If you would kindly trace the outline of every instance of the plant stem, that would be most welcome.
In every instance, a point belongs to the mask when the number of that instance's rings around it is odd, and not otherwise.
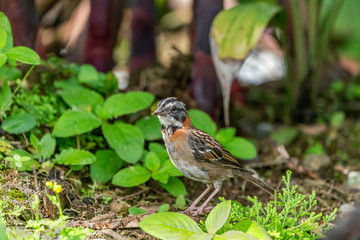
[[[56,193],[56,197],[58,202],[58,207],[61,220],[63,217],[63,213],[60,200],[59,195],[60,194]]]
[[[76,135],[77,149],[81,149],[81,146],[80,139],[79,135]]]
[[[318,17],[319,5],[319,1],[317,0],[309,0],[309,14],[308,33],[308,38],[309,58],[309,66],[312,66],[313,61],[314,61],[316,49],[316,40],[318,28],[318,23],[319,15]]]
[[[2,119],[3,112],[4,112],[6,108],[7,110],[8,105],[13,97],[14,97],[17,92],[21,86],[23,82],[28,76],[31,72],[35,66],[36,65],[32,65],[28,71],[25,75],[21,80],[21,81],[15,89],[10,98],[7,100],[2,109],[0,109],[0,119]]]

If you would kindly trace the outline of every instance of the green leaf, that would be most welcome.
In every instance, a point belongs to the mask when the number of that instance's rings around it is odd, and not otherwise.
[[[230,141],[235,137],[236,129],[232,127],[228,127],[230,128],[225,128],[221,129],[217,132],[215,137],[217,141],[221,143],[221,144],[225,144]]]
[[[85,110],[89,112],[95,110],[98,105],[103,105],[104,101],[103,97],[98,93],[89,89],[84,88],[79,86],[80,87],[72,86],[72,87],[68,86],[57,92],[70,107],[76,106],[78,108]]]
[[[156,140],[158,140],[162,138],[161,129],[161,125],[159,121],[156,116],[146,116],[146,117],[139,119],[135,124],[136,126],[140,128],[143,133],[145,140],[151,141]]]
[[[332,114],[330,121],[330,125],[335,128],[336,128],[340,127],[343,123],[345,118],[345,113],[343,112],[339,111]]]
[[[186,190],[185,186],[181,180],[175,177],[169,177],[167,184],[161,183],[162,182],[158,183],[167,191],[172,195],[176,197],[180,195],[186,196],[188,194]]]
[[[162,205],[158,207],[157,211],[160,213],[161,212],[168,212],[169,208],[169,204],[162,204]]]
[[[119,172],[115,174],[112,180],[112,184],[123,187],[132,187],[137,186],[146,182],[150,179],[151,175],[151,173],[146,169],[138,165],[134,165],[136,166],[131,166],[123,169],[119,171]]]
[[[84,150],[70,148],[68,149],[63,149],[60,154],[56,155],[55,160],[55,162],[59,164],[70,165],[86,165],[91,164],[96,161],[96,158],[91,152]]]
[[[131,163],[135,163],[141,158],[144,148],[144,141],[143,136],[141,131],[138,127],[119,121],[118,121],[113,124],[109,124],[107,123],[103,124],[102,129],[105,138],[109,144],[115,151],[119,156],[119,157],[127,162]]]
[[[284,145],[286,146],[293,142],[298,136],[299,135],[299,131],[298,128],[294,127],[284,127],[286,128],[282,128],[278,129],[271,134],[271,139],[275,141],[278,145]]]
[[[144,214],[148,212],[144,209],[136,207],[130,207],[128,210],[131,215],[135,215]]]
[[[5,52],[11,48],[13,47],[13,37],[11,29],[11,26],[9,21],[5,14],[2,12],[0,12],[0,26],[4,31],[5,29],[6,35],[6,42],[2,49],[0,47],[0,52]]]
[[[256,157],[257,155],[257,151],[255,146],[249,141],[244,138],[239,137],[235,137],[234,139],[229,142],[227,142],[224,146],[228,151],[236,157],[242,159],[246,160],[247,159],[252,159]]]
[[[160,172],[165,172],[169,174],[169,176],[183,176],[183,175],[174,165],[171,161],[172,160],[168,159],[164,161],[161,166],[159,170],[157,171]]]
[[[30,136],[30,141],[31,143],[35,148],[38,153],[40,153],[41,149],[41,145],[39,140],[32,132]]]
[[[0,67],[1,67],[6,63],[7,57],[5,54],[1,53],[0,54]]]
[[[244,220],[238,223],[233,226],[233,229],[239,230],[248,234],[252,236],[257,239],[267,240],[271,240],[272,239],[267,233],[267,232],[264,228],[264,227],[254,221],[248,220]]]
[[[66,112],[59,118],[54,127],[53,132],[54,137],[68,137],[82,134],[93,130],[101,125],[101,120],[97,118],[94,114],[85,112],[75,111],[70,111]]]
[[[3,81],[13,81],[17,79],[21,78],[22,74],[20,70],[16,68],[4,65],[0,69],[0,80]]]
[[[216,233],[227,221],[228,220],[231,208],[231,202],[230,200],[219,203],[216,206],[210,213],[205,221],[205,225],[208,233],[211,234],[216,234]]]
[[[93,84],[98,82],[99,80],[99,76],[97,71],[95,67],[89,64],[85,64],[80,67],[79,74],[78,78],[80,83],[84,83],[92,85]]]
[[[232,231],[234,230],[226,232],[223,234],[219,235],[215,235],[213,239],[214,240],[232,240],[236,239],[247,240],[259,240],[259,239],[252,236],[243,232],[239,231]]]
[[[12,103],[12,94],[11,90],[8,85],[8,81],[5,80],[2,85],[0,93],[0,114],[4,112],[9,109]]]
[[[108,182],[118,170],[122,167],[124,163],[113,150],[98,150],[95,154],[96,158],[96,161],[90,165],[90,173],[92,181],[100,181],[98,182],[104,183]]]
[[[249,51],[255,47],[271,19],[279,13],[283,13],[282,8],[278,5],[255,1],[253,2],[242,3],[230,9],[221,11],[215,18],[212,24],[212,31],[211,33],[219,47],[219,57],[223,59],[226,58],[230,58],[242,60],[248,55]],[[279,19],[281,23],[285,23],[285,18]],[[285,17],[282,15],[278,17]]]
[[[180,240],[187,239],[193,235],[197,233],[203,233],[199,226],[198,226],[194,220],[187,216],[183,214],[171,212],[165,212],[161,213],[156,213],[146,217],[139,223],[139,227],[143,229],[146,232],[158,238],[168,240],[168,239],[175,240]]]
[[[31,64],[39,65],[41,62],[39,55],[33,50],[27,47],[22,46],[18,46],[12,48],[7,51],[6,52],[7,57],[13,59],[22,63]]]
[[[40,156],[45,159],[50,157],[54,154],[56,145],[56,139],[52,137],[52,136],[49,132],[42,137],[40,141],[41,147]]]
[[[196,233],[187,239],[188,240],[212,240],[213,238],[213,236],[207,233],[201,232],[203,233]]]
[[[24,113],[18,113],[4,120],[2,124],[2,128],[7,132],[13,134],[18,134],[26,132],[30,130],[35,127],[36,123],[36,120],[34,116],[30,114]]]
[[[159,152],[166,151],[166,149],[163,144],[162,144],[155,142],[150,142],[148,147],[150,151],[157,153]]]
[[[151,93],[143,92],[132,91],[134,92],[129,92],[125,94],[121,93],[112,95],[106,100],[104,105],[104,109],[107,114],[108,118],[118,117],[123,115],[137,112],[150,106],[154,99],[154,97]]]
[[[150,152],[146,155],[145,160],[145,165],[151,172],[155,172],[156,171],[160,168],[161,164],[161,163],[158,157],[155,153],[151,152]]]
[[[196,109],[193,109],[188,111],[190,117],[194,126],[208,133],[209,135],[214,136],[215,133],[217,128],[216,125],[208,114],[200,110]]]
[[[184,196],[182,195],[180,195],[176,197],[176,200],[174,205],[173,206],[177,209],[185,209],[186,207],[186,201]]]
[[[7,38],[7,34],[5,30],[5,29],[0,26],[0,50],[5,46]]]
[[[37,169],[41,166],[40,165],[37,160],[32,159],[27,161],[22,162],[21,167],[17,167],[15,162],[14,161],[10,162],[9,166],[14,169],[16,168],[19,171],[32,171],[32,169],[35,165],[35,169]],[[13,155],[17,154],[21,156],[21,158],[26,157],[32,158],[32,155],[24,150],[20,149],[16,149],[10,154]]]

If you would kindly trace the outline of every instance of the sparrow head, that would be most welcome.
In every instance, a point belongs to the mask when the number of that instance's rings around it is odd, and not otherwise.
[[[175,126],[182,127],[182,123],[186,118],[188,114],[187,113],[185,104],[182,102],[177,98],[173,97],[169,97],[160,101],[157,106],[157,108],[154,112],[153,115],[157,115],[162,125],[166,127],[171,126]]]

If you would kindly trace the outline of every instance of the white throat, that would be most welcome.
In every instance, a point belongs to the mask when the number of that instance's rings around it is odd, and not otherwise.
[[[181,127],[183,126],[181,122],[178,121],[173,118],[166,117],[158,115],[159,120],[162,126],[166,127],[171,126]]]

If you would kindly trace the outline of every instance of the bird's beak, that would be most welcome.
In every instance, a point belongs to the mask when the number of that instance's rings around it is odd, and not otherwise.
[[[157,109],[151,114],[154,115],[159,115],[164,111]]]

